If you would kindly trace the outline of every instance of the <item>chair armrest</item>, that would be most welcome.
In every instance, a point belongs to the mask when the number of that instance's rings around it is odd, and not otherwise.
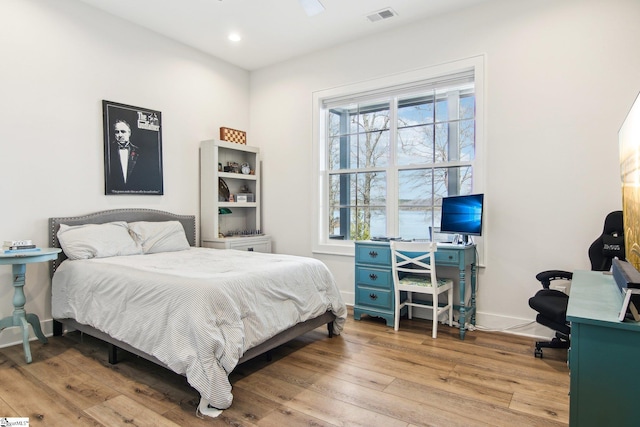
[[[536,279],[541,282],[544,289],[549,289],[550,284],[552,280],[562,280],[560,279],[568,280],[572,280],[572,272],[565,271],[561,270],[548,270],[539,273],[536,275]]]

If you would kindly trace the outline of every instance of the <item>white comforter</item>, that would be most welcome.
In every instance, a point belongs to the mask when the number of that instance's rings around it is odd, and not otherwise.
[[[189,383],[215,408],[228,408],[232,403],[231,386],[227,378],[245,351],[295,324],[320,315],[330,309],[335,315],[334,332],[340,334],[346,317],[346,308],[330,272],[322,262],[311,258],[230,250],[192,248],[186,251],[84,260],[64,261],[55,273],[52,283],[52,313],[54,318],[70,318],[94,327],[155,357],[178,373],[186,375]]]

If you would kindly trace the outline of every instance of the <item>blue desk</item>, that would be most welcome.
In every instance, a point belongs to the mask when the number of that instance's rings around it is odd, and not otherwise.
[[[362,314],[384,318],[387,325],[393,327],[394,323],[394,297],[391,267],[391,252],[388,242],[358,241],[355,244],[355,293],[354,320],[360,320]],[[459,304],[454,307],[459,310],[460,338],[464,339],[467,321],[475,326],[476,304],[476,245],[439,244],[435,259],[437,267],[454,267],[458,269],[459,279]],[[471,274],[470,286],[472,294],[468,305],[466,301],[466,277],[468,268]]]
[[[0,253],[0,265],[12,265],[14,293],[13,301],[14,309],[13,314],[0,320],[0,332],[6,328],[15,326],[22,328],[23,342],[26,362],[30,364],[32,360],[29,343],[29,330],[28,325],[31,324],[35,335],[42,343],[47,343],[47,339],[42,332],[38,316],[34,314],[27,314],[24,307],[26,299],[23,288],[25,283],[26,264],[31,263],[46,262],[57,258],[62,249],[55,248],[43,248],[38,251],[27,251],[19,253],[9,253],[11,254]]]
[[[584,427],[614,426],[619,427],[639,425],[637,406],[640,387],[640,323],[631,321],[618,322],[617,316],[622,305],[622,296],[612,276],[606,273],[589,271],[576,271],[573,276],[566,318],[571,321],[571,348],[569,352],[570,384],[570,412],[569,425]]]

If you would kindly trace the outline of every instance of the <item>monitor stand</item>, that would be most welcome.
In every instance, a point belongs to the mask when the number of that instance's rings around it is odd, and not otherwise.
[[[468,246],[466,245],[472,245],[475,243],[473,238],[474,237],[469,235],[463,234],[455,234],[453,242],[455,244]]]

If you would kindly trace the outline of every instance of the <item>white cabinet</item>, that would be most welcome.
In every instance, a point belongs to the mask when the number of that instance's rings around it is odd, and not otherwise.
[[[270,253],[271,247],[270,237],[262,234],[260,215],[260,163],[259,148],[246,145],[217,140],[209,140],[201,142],[200,153],[200,230],[201,246],[206,247],[248,250]],[[224,171],[229,168],[233,170]]]
[[[270,236],[266,235],[262,235],[260,236],[234,237],[225,238],[214,241],[206,242],[206,247],[221,249],[233,249],[245,251],[251,251],[267,253],[271,253],[271,243]]]

